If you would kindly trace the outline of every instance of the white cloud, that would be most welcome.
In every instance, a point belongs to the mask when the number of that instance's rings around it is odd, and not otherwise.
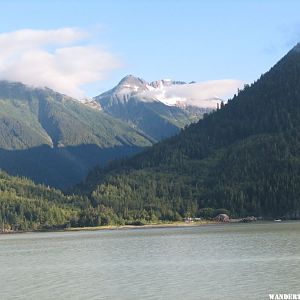
[[[201,107],[208,107],[215,108],[220,101],[220,99],[226,101],[230,98],[237,92],[238,88],[242,88],[244,84],[241,80],[231,79],[226,79],[224,80],[215,80],[202,82],[198,83],[166,86],[149,91],[144,92],[144,97],[150,97],[155,98],[167,104],[172,105],[178,102],[184,103]]]
[[[120,67],[120,62],[116,56],[96,45],[89,43],[90,35],[86,32],[77,28],[62,28],[54,30],[39,30],[25,29],[7,33],[0,34],[0,80],[20,81],[27,84],[39,87],[48,87],[63,93],[76,97],[80,97],[84,96],[82,85],[104,79],[109,71]]]

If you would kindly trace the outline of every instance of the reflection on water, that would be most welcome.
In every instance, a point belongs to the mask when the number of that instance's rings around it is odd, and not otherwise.
[[[300,222],[216,225],[197,227],[145,229],[83,232],[33,233],[6,235],[0,235],[0,299],[137,299],[268,299],[268,293],[300,293]]]

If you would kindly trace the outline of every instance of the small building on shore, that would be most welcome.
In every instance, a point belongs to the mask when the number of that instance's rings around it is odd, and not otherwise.
[[[217,215],[214,219],[214,221],[221,222],[230,222],[230,219],[228,215],[226,214],[221,214]]]

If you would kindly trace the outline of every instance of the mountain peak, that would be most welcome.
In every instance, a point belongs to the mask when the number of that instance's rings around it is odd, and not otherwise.
[[[149,84],[146,81],[138,77],[136,77],[130,74],[130,75],[125,76],[119,83],[118,86],[127,87],[131,87],[144,88]]]

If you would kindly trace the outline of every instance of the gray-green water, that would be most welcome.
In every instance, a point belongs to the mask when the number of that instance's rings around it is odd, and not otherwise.
[[[5,235],[0,235],[0,299],[154,299],[269,299],[268,293],[300,293],[300,222],[280,223],[217,225],[183,228],[166,228],[86,232],[36,233]]]

